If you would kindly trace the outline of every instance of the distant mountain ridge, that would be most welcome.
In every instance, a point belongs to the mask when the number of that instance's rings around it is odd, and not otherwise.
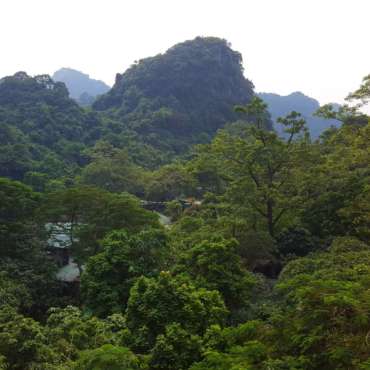
[[[53,73],[52,79],[57,82],[63,82],[66,86],[69,92],[70,97],[77,101],[79,104],[84,106],[92,104],[97,96],[104,94],[109,91],[110,87],[102,81],[90,78],[88,74],[69,68],[62,68]]]
[[[314,114],[320,106],[319,102],[313,98],[307,96],[301,92],[294,92],[288,95],[283,96],[273,93],[258,93],[257,95],[265,101],[268,105],[268,109],[274,122],[274,126],[278,133],[282,133],[280,125],[276,123],[277,118],[285,115],[294,110],[302,114],[305,119],[312,138],[315,139],[319,137],[321,133],[332,126],[339,127],[341,122],[332,119],[328,120],[314,116]]]

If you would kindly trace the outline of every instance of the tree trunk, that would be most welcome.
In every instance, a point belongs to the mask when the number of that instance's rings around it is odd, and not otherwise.
[[[274,237],[274,230],[273,213],[273,201],[270,199],[268,199],[267,204],[267,216],[268,230],[271,237]]]

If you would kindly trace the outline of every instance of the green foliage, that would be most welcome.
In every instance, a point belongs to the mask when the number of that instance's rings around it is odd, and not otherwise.
[[[7,276],[5,272],[0,273],[0,308],[7,306],[12,307],[16,309],[25,309],[31,307],[31,298],[28,290],[22,283],[12,280]]]
[[[185,253],[176,268],[179,272],[183,271],[191,276],[192,280],[201,286],[211,290],[218,290],[222,295],[228,308],[233,310],[247,306],[254,286],[256,281],[252,274],[243,268],[241,259],[237,252],[238,243],[234,240],[220,240],[218,241],[204,241],[196,245]]]
[[[166,206],[165,211],[166,215],[171,218],[172,221],[176,221],[179,219],[183,212],[183,208],[181,203],[177,200],[171,200],[173,201],[166,202]]]
[[[17,308],[23,313],[38,317],[46,312],[50,305],[57,305],[62,304],[64,297],[61,284],[56,281],[55,276],[56,265],[47,254],[45,247],[45,238],[43,225],[37,222],[35,211],[40,203],[40,194],[35,193],[27,186],[18,182],[0,178],[0,254],[1,258],[0,263],[2,293],[0,299],[4,302],[12,302],[12,306]]]
[[[309,231],[303,228],[291,227],[286,229],[285,229],[278,235],[276,239],[277,247],[278,252],[283,256],[293,255],[300,256],[304,256],[313,251],[318,248],[317,247],[318,240],[313,237]]]
[[[185,211],[184,215],[174,224],[171,227],[170,232],[171,238],[176,246],[176,250],[187,250],[204,241],[224,239],[228,240],[233,239],[237,239],[236,253],[241,257],[243,265],[250,270],[254,270],[257,266],[265,261],[270,261],[275,259],[273,254],[275,246],[274,241],[268,233],[263,230],[259,231],[254,228],[253,221],[248,218],[248,214],[249,208],[244,208],[244,206],[236,203],[236,200],[231,203],[229,198],[225,196],[216,196],[207,192],[204,197],[200,205]]]
[[[121,339],[125,336],[123,327],[120,323],[118,317],[108,319],[103,321],[85,314],[76,307],[68,306],[63,309],[51,308],[49,314],[46,324],[45,331],[49,345],[55,350],[58,355],[57,361],[60,363],[70,363],[74,361],[78,358],[81,351],[98,348],[106,344],[120,345]]]
[[[165,329],[165,334],[158,335],[156,342],[151,351],[151,356],[149,365],[152,369],[165,370],[183,370],[188,369],[191,364],[198,361],[200,359],[201,355],[202,342],[200,336],[191,334],[180,326],[178,323],[169,325]]]
[[[84,161],[81,155],[81,148],[92,140],[89,134],[97,124],[97,120],[92,114],[87,114],[81,109],[68,96],[68,92],[63,83],[56,83],[47,75],[37,76],[33,78],[22,72],[18,72],[14,76],[3,78],[0,82],[0,121],[2,127],[0,137],[0,141],[2,148],[0,152],[0,176],[7,176],[19,180],[23,178],[28,171],[44,173],[50,178],[68,173],[67,168],[72,168],[77,164],[82,164]],[[52,160],[53,166],[49,165]]]
[[[115,231],[109,234],[102,242],[102,252],[90,258],[88,261],[81,279],[81,290],[84,302],[94,313],[100,316],[104,316],[113,312],[124,312],[131,287],[136,279],[141,276],[155,276],[165,266],[169,251],[167,244],[166,236],[163,231],[152,229],[147,229],[135,235],[129,236],[125,231]]]
[[[234,327],[228,327],[222,328],[218,325],[212,325],[207,331],[204,337],[204,347],[207,352],[216,351],[222,352],[229,351],[233,347],[242,345],[249,341],[254,341],[262,338],[262,334],[264,331],[263,325],[264,326],[263,322],[254,320],[256,321],[249,321]]]
[[[134,345],[139,351],[148,350],[153,346],[158,335],[165,333],[165,326],[176,323],[180,324],[182,328],[193,334],[202,335],[209,326],[217,323],[222,324],[227,312],[219,293],[201,288],[196,288],[189,280],[173,277],[169,272],[162,272],[157,279],[143,277],[137,280],[131,290],[127,308],[127,323],[128,327],[132,332],[135,343]]]
[[[364,105],[366,100],[366,96],[364,94],[363,102],[354,106],[346,105],[341,106],[337,109],[331,104],[326,104],[319,108],[315,114],[319,117],[322,117],[326,119],[336,119],[337,121],[341,121],[344,125],[359,126],[366,126],[368,122],[368,116],[360,111],[359,108]],[[354,93],[353,98],[351,94],[349,95],[348,100],[355,100],[356,93]],[[357,99],[361,99],[359,94]]]
[[[115,148],[110,144],[103,141],[98,141],[92,149],[87,152],[91,159],[90,163],[84,168],[81,174],[81,183],[101,188],[113,192],[121,192],[125,191],[134,194],[144,195],[144,178],[145,174],[142,169],[131,162],[126,150]]]
[[[355,106],[345,106],[336,111],[327,106],[321,109],[321,115],[338,118],[344,122],[340,129],[330,130],[312,144],[305,130],[305,122],[298,112],[293,112],[278,120],[285,132],[284,140],[271,130],[266,104],[252,95],[252,86],[242,75],[241,58],[225,41],[214,38],[198,38],[171,48],[167,53],[141,61],[117,78],[115,87],[94,104],[100,112],[80,108],[69,99],[64,85],[53,81],[47,76],[30,77],[23,73],[0,80],[0,174],[23,182],[0,178],[0,369],[20,370],[119,369],[196,370],[206,369],[259,370],[302,370],[321,369],[352,370],[369,369],[370,295],[370,223],[369,118]],[[81,281],[61,282],[56,280],[56,264],[48,253],[48,230],[54,224],[68,232],[70,251],[82,274]],[[156,212],[145,210],[147,206],[164,210],[172,217],[172,224],[161,227]],[[349,99],[368,101],[368,76],[360,88]],[[191,154],[153,171],[148,170],[186,153]],[[235,121],[218,132],[211,144],[204,144],[228,121]],[[188,145],[202,142],[201,146],[191,153]],[[191,204],[182,204],[184,196],[194,200]],[[242,104],[233,111],[231,105]]]
[[[255,222],[264,223],[270,235],[274,236],[276,229],[282,221],[287,218],[291,209],[296,208],[300,201],[299,193],[297,164],[304,161],[303,154],[307,147],[307,141],[304,139],[297,141],[292,140],[304,129],[304,121],[298,113],[294,112],[278,121],[284,125],[286,133],[290,136],[286,141],[278,137],[275,132],[270,132],[265,129],[267,113],[265,104],[258,98],[254,98],[250,104],[244,107],[238,107],[238,110],[252,115],[256,121],[255,125],[246,128],[244,135],[234,136],[223,130],[217,135],[212,144],[200,154],[209,157],[215,157],[222,164],[221,171],[229,183],[229,194],[239,202],[241,197],[248,208],[249,217],[253,217]]]
[[[188,151],[189,144],[207,141],[217,130],[228,122],[235,121],[238,116],[231,108],[236,104],[246,104],[253,96],[253,84],[244,78],[241,55],[231,49],[229,44],[224,40],[211,37],[206,38],[198,37],[196,39],[184,42],[176,45],[163,54],[141,60],[133,65],[126,72],[117,75],[115,84],[111,90],[96,101],[93,106],[96,110],[112,112],[115,117],[126,124],[126,128],[138,134],[140,140],[156,149],[173,156]]]
[[[137,358],[129,349],[122,347],[118,347],[110,345],[105,345],[101,347],[96,349],[83,351],[80,355],[80,357],[76,364],[73,368],[75,370],[100,370],[104,369],[115,370],[134,370],[139,369],[139,362]]]
[[[262,363],[267,357],[265,348],[262,343],[255,341],[251,341],[242,346],[233,347],[229,353],[207,352],[203,361],[194,365],[189,369],[194,370],[211,370],[209,369],[224,370],[232,369],[239,370],[252,370],[263,369]]]
[[[0,178],[0,197],[1,201],[0,206],[0,257],[16,257],[23,256],[25,251],[30,247],[30,239],[34,238],[37,234],[37,226],[33,221],[34,212],[39,203],[40,198],[38,194],[33,192],[30,188],[19,182],[12,181],[4,178]]]
[[[331,252],[337,254],[345,252],[357,252],[369,250],[369,246],[363,242],[354,237],[336,237],[332,242],[329,249]]]
[[[370,320],[369,294],[370,272],[368,265],[370,255],[369,248],[358,247],[352,239],[346,240],[342,239],[334,244],[333,248],[330,252],[318,254],[291,262],[282,273],[278,289],[286,298],[283,314],[276,318],[279,341],[277,348],[284,353],[299,354],[309,358],[312,368],[356,369],[361,360],[366,360],[368,356],[368,349],[367,338]]]
[[[9,307],[4,307],[0,309],[0,352],[8,366],[10,370],[22,370],[33,369],[38,364],[45,363],[52,360],[52,354],[50,349],[47,345],[44,329],[40,324],[32,319],[19,315],[16,311]]]
[[[173,164],[164,166],[152,173],[146,188],[147,198],[154,201],[166,201],[178,198],[184,198],[197,193],[196,185],[196,181],[186,167],[180,163],[175,163]]]
[[[368,143],[370,139],[370,124],[363,127],[355,125],[346,125],[328,137],[320,148],[314,147],[312,151],[315,164],[307,168],[304,185],[307,201],[305,208],[302,215],[302,219],[306,226],[313,235],[325,238],[332,236],[342,236],[347,234],[357,236],[368,242],[369,210],[367,206],[368,186],[370,179],[368,160],[370,154]],[[325,187],[325,192],[321,191]]]
[[[48,194],[44,204],[40,210],[41,217],[47,222],[67,222],[70,226],[71,252],[77,262],[81,264],[90,256],[96,254],[99,250],[99,240],[103,239],[111,230],[124,229],[131,232],[136,232],[141,230],[146,227],[159,227],[158,219],[157,215],[142,208],[138,199],[127,193],[113,193],[89,186],[78,186]]]
[[[356,101],[360,100],[361,104],[362,105],[360,106],[365,105],[369,102],[370,96],[370,75],[368,75],[363,78],[363,82],[361,86],[354,92],[350,94],[346,99],[351,101],[356,100]]]

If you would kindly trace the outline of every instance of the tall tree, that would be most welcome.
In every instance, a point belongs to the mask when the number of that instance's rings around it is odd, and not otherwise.
[[[254,117],[255,123],[244,130],[244,135],[234,136],[224,131],[217,135],[210,148],[223,164],[224,172],[229,178],[234,191],[242,195],[253,212],[263,219],[271,236],[275,235],[276,228],[283,217],[298,206],[299,193],[298,176],[298,169],[303,160],[308,141],[305,132],[305,122],[298,112],[292,112],[287,116],[278,120],[285,128],[285,132],[289,135],[287,140],[279,138],[275,132],[266,130],[266,121],[268,117],[266,104],[260,99],[255,97],[250,104],[244,107],[236,107],[237,110]]]
[[[166,236],[163,231],[154,229],[146,229],[137,234],[128,234],[123,230],[111,232],[102,242],[102,251],[88,260],[81,282],[81,289],[85,304],[97,315],[102,316],[115,312],[124,312],[129,296],[129,292],[136,279],[142,276],[152,277],[158,275],[161,270],[165,268],[166,263],[169,253]]]

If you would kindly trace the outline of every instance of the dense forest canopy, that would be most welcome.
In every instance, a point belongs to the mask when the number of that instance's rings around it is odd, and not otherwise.
[[[81,152],[85,144],[94,142],[98,128],[98,121],[95,115],[83,110],[72,100],[68,96],[68,91],[63,83],[55,82],[47,75],[31,77],[22,71],[14,75],[0,80],[0,110],[1,132],[0,175],[20,180],[40,174],[40,176],[59,177],[68,172],[67,166],[71,169],[84,163]]]
[[[370,101],[369,76],[365,77],[362,85],[348,96],[348,104],[339,107],[323,106],[316,113],[320,119],[335,119],[341,124],[324,131],[316,141],[311,138],[303,112],[291,111],[274,120],[280,128],[274,131],[267,103],[254,94],[252,83],[244,78],[241,57],[224,39],[198,38],[171,47],[165,54],[139,61],[117,78],[115,86],[88,108],[82,107],[69,97],[67,87],[46,75],[31,77],[22,72],[0,80],[0,370],[301,370],[370,370],[370,118],[361,109]]]

